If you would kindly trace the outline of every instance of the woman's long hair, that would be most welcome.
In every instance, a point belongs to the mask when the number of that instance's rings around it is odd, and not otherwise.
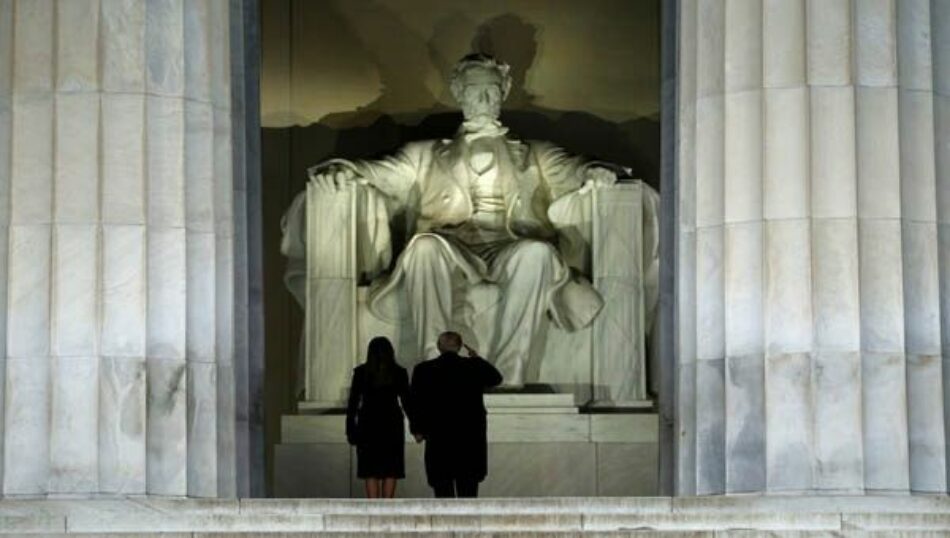
[[[366,363],[369,385],[375,387],[379,387],[394,384],[397,366],[393,347],[390,341],[385,337],[375,337],[369,342],[367,353]]]

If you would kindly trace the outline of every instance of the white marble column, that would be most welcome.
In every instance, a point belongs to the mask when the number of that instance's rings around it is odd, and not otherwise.
[[[233,252],[228,0],[0,0],[0,271],[2,351],[0,358],[4,396],[0,493],[4,495],[69,494],[143,494],[208,497],[234,495],[233,369]]]
[[[680,3],[678,289],[678,411],[680,440],[676,489],[682,494],[761,492],[947,492],[943,346],[950,336],[946,315],[950,290],[946,261],[950,242],[942,224],[950,217],[950,113],[946,93],[950,78],[950,5],[926,0],[684,0]]]

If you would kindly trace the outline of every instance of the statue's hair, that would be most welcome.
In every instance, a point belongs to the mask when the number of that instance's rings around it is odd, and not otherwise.
[[[463,342],[461,336],[457,332],[447,331],[439,335],[437,343],[437,347],[440,352],[454,352],[456,353],[461,350]]]
[[[494,70],[498,74],[501,81],[502,99],[506,98],[512,86],[512,78],[510,74],[510,66],[503,62],[501,62],[489,55],[481,53],[474,53],[465,56],[457,62],[452,71],[449,78],[450,90],[456,101],[460,101],[464,87],[464,75],[468,70],[476,68]]]

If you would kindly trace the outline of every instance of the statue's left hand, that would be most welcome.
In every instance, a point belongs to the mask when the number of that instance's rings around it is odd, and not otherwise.
[[[308,170],[308,175],[310,179],[321,192],[330,193],[342,190],[347,184],[358,179],[354,170],[346,166],[336,164],[324,167],[313,167]]]
[[[582,188],[583,192],[595,188],[610,186],[617,182],[617,175],[612,171],[608,169],[599,167],[589,167],[585,173],[585,182]]]

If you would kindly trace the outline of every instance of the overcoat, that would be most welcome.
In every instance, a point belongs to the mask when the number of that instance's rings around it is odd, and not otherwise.
[[[544,240],[555,244],[566,267],[574,266],[575,271],[564,271],[559,274],[548,301],[548,310],[557,326],[570,330],[586,327],[603,306],[603,300],[582,275],[589,274],[584,267],[588,251],[587,245],[574,245],[567,241],[558,241],[557,212],[549,213],[554,203],[570,194],[579,192],[586,178],[585,172],[590,163],[548,142],[518,140],[499,136],[496,140],[496,163],[506,210],[505,227],[512,238]],[[469,147],[461,131],[454,139],[417,141],[407,144],[394,154],[381,160],[357,161],[352,164],[363,181],[385,196],[387,212],[402,215],[398,220],[406,223],[405,237],[463,223],[472,217],[474,209],[471,193],[472,172],[469,166]],[[369,305],[372,312],[383,319],[395,319],[397,311],[388,300],[402,280],[403,265],[397,260],[391,274],[377,282],[371,291]],[[476,256],[457,250],[462,255],[454,261],[471,285],[484,280],[488,272],[485,262]]]
[[[410,427],[413,434],[422,435],[425,439],[425,469],[430,486],[448,479],[482,481],[487,473],[487,423],[483,397],[484,390],[502,383],[502,376],[497,369],[484,359],[477,357],[462,357],[455,353],[444,353],[438,357],[419,363],[413,372],[410,392],[414,410],[410,416]]]
[[[354,368],[347,409],[346,434],[348,442],[357,447],[357,477],[363,478],[405,477],[404,464],[404,411],[409,414],[408,389],[408,374],[404,368],[395,366],[392,382],[381,386],[374,386],[366,363]]]

